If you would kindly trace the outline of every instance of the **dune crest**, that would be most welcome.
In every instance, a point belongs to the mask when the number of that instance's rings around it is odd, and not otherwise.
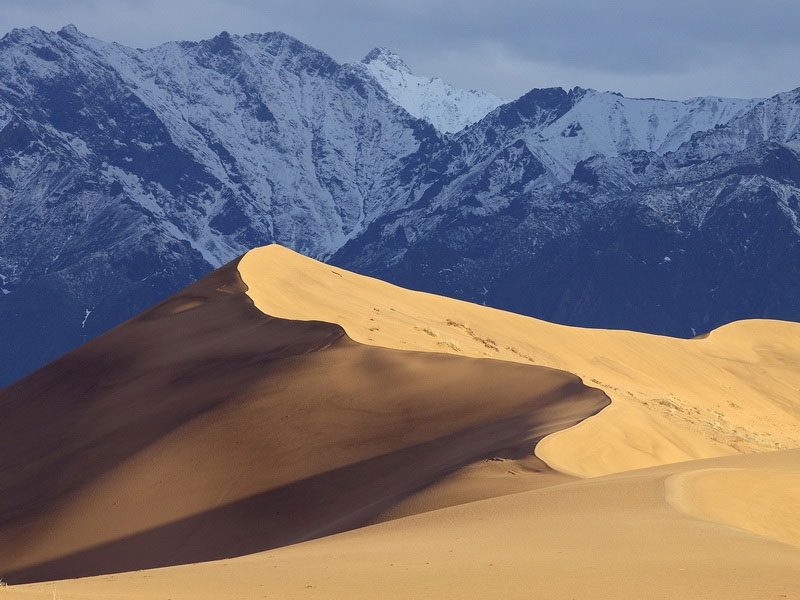
[[[352,339],[368,345],[487,358],[552,367],[577,374],[588,384],[605,391],[613,405],[576,426],[549,436],[537,445],[536,454],[554,468],[566,473],[587,477],[700,458],[800,447],[800,324],[765,320],[740,321],[718,329],[699,339],[686,340],[626,331],[595,330],[562,326],[456,300],[404,289],[309,259],[278,245],[253,249],[239,262],[239,270],[254,304],[263,312],[288,319],[319,320],[340,324]]]
[[[546,598],[790,598],[799,593],[800,450],[739,454],[798,444],[799,324],[762,321],[737,322],[694,340],[564,327],[449,299],[405,290],[331,267],[275,246],[255,250],[146,312],[0,393],[6,435],[0,438],[0,576],[15,585],[0,589],[2,600],[42,599],[217,600],[221,598],[531,598],[531,593]]]

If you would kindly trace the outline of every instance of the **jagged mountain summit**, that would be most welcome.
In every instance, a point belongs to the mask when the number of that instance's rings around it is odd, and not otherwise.
[[[605,92],[577,87],[569,91],[556,88],[533,91],[538,105],[549,92],[557,114],[554,118],[534,126],[522,116],[519,123],[521,129],[511,129],[510,135],[525,134],[529,145],[539,147],[550,167],[562,179],[567,180],[578,162],[596,154],[615,156],[626,151],[641,150],[663,153],[675,150],[695,133],[708,130],[726,123],[755,106],[762,100],[715,97],[697,97],[682,101],[651,98],[628,98],[616,92]],[[425,120],[444,133],[459,134],[506,103],[519,108],[519,102],[507,102],[485,91],[459,89],[439,79],[415,75],[400,56],[385,48],[374,48],[360,63],[378,82],[392,100],[416,117]],[[497,118],[514,119],[513,111],[500,109]]]
[[[586,89],[536,89],[450,134],[429,115],[418,118],[373,71],[411,74],[396,56],[379,50],[364,64],[343,64],[285,34],[220,35],[200,42],[170,42],[151,49],[136,49],[87,37],[73,26],[57,32],[18,28],[0,39],[0,319],[0,385],[8,382],[104,331],[256,245],[274,242],[400,283],[558,321],[689,335],[745,315],[800,318],[797,279],[797,91],[763,101],[704,98],[681,102],[630,98]],[[446,107],[445,95],[431,92],[432,107]],[[585,283],[577,290],[572,277],[579,271]]]
[[[414,116],[430,123],[438,130],[445,133],[454,133],[480,120],[487,114],[505,102],[501,98],[485,91],[460,89],[435,77],[424,77],[415,75],[401,57],[386,48],[375,48],[366,55],[361,64],[368,72],[374,76],[392,100]]]

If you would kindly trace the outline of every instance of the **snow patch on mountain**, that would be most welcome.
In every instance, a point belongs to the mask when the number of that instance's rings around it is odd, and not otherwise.
[[[800,88],[792,90],[774,95],[755,104],[750,110],[740,113],[723,127],[709,128],[705,131],[698,131],[689,144],[681,148],[679,152],[681,162],[690,164],[702,160],[707,160],[724,153],[738,152],[768,140],[777,142],[800,150]]]
[[[426,77],[415,75],[400,56],[384,48],[375,48],[366,55],[361,64],[380,84],[392,100],[414,116],[428,121],[438,130],[445,133],[454,133],[478,121],[505,101],[486,91],[460,89],[435,77]]]
[[[544,119],[538,111],[533,119],[521,118],[513,127],[494,127],[502,132],[506,145],[521,138],[560,181],[568,181],[578,163],[596,155],[612,157],[631,151],[648,151],[663,154],[675,150],[691,138],[693,134],[723,125],[746,113],[759,103],[761,99],[739,99],[712,97],[695,98],[684,101],[676,101],[646,98],[627,98],[617,93],[578,88],[566,92],[556,88],[544,90],[535,90],[515,102],[498,109],[499,124],[509,123],[504,116],[511,112],[515,104],[524,105],[531,97],[541,104],[541,98],[546,97],[551,114]],[[467,130],[461,136],[475,136]],[[523,106],[518,112],[525,114]]]

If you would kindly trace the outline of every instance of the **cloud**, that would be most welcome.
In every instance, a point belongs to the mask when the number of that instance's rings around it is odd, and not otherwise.
[[[793,0],[669,0],[578,0],[391,0],[175,0],[168,2],[149,0],[0,0],[0,28],[35,25],[54,30],[71,21],[89,35],[137,46],[148,46],[172,39],[198,39],[211,36],[224,29],[234,33],[281,30],[323,50],[339,60],[357,60],[375,45],[388,46],[402,55],[421,74],[437,75],[464,87],[485,88],[510,99],[532,88],[553,85],[592,87],[620,91],[628,95],[679,98],[708,94],[743,96],[768,95],[800,85],[796,67],[800,54],[800,38],[795,34],[800,20],[800,4]]]

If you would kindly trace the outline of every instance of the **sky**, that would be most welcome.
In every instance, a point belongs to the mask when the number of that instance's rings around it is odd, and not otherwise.
[[[800,0],[448,0],[0,0],[0,35],[15,27],[35,26],[53,31],[71,22],[88,35],[143,48],[171,40],[197,40],[211,37],[223,30],[233,33],[284,31],[324,51],[340,62],[359,60],[374,46],[384,46],[400,54],[417,74],[436,76],[462,87],[488,90],[506,99],[513,99],[534,87],[577,86],[616,91],[629,96],[680,99],[702,95],[760,97],[800,87]]]

